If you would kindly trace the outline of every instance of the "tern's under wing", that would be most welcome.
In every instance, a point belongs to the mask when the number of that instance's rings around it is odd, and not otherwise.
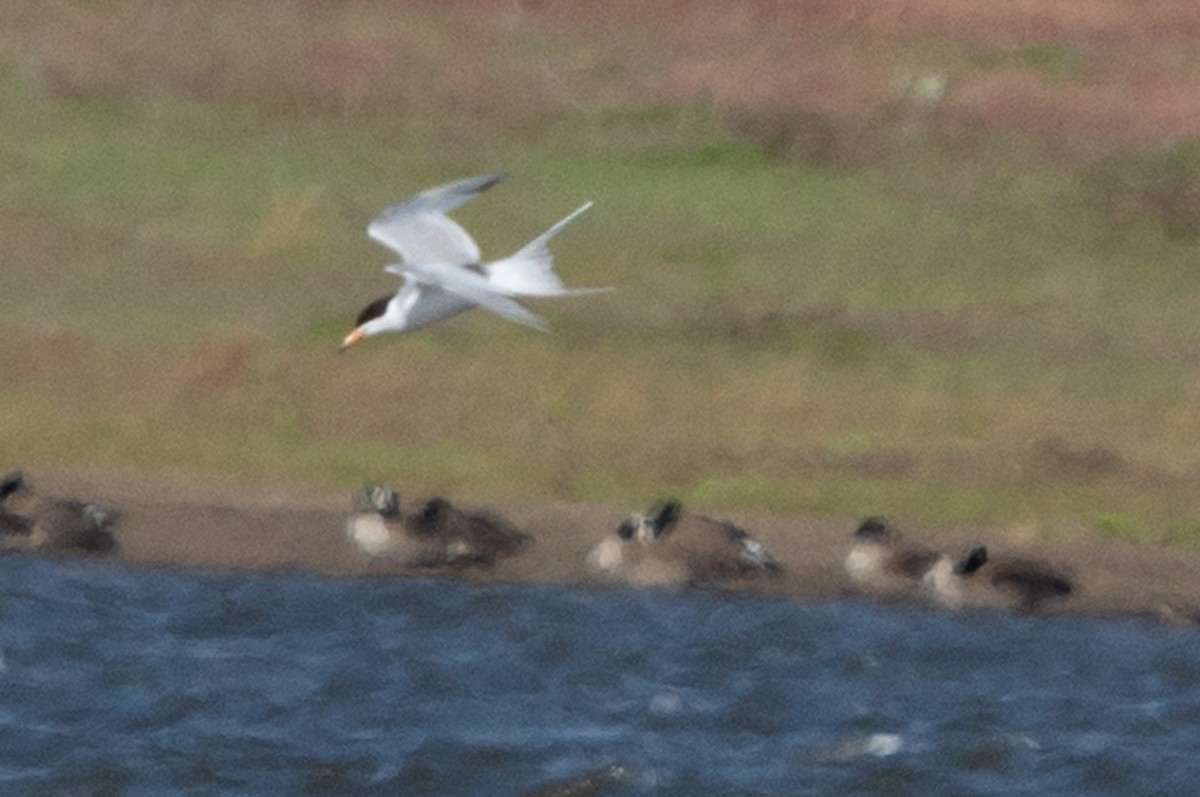
[[[508,319],[545,332],[545,326],[538,317],[515,301],[511,296],[496,291],[483,274],[455,266],[436,264],[413,266],[395,264],[386,267],[386,271],[429,286],[441,289]]]
[[[458,181],[426,190],[410,199],[387,208],[367,228],[368,236],[395,251],[409,264],[450,263],[463,265],[479,263],[481,254],[476,243],[464,229],[445,214],[465,203],[500,180],[503,175],[493,174]]]
[[[407,331],[419,328],[459,314],[474,307],[475,303],[456,294],[445,290],[435,285],[409,278],[391,300],[388,312],[403,320],[403,329]]]

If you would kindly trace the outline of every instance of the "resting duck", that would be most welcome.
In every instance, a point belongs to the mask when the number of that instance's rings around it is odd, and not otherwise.
[[[991,558],[985,545],[974,549],[961,561],[955,562],[950,556],[942,556],[925,576],[924,583],[939,603],[950,608],[959,608],[965,605],[1002,606],[1026,613],[1038,610],[1049,601],[1068,596],[1074,591],[1074,585],[1069,577],[1046,562],[1025,557],[1008,555]]]
[[[874,516],[864,520],[854,533],[854,541],[844,563],[848,575],[855,584],[875,590],[888,591],[908,590],[918,587],[926,574],[939,559],[939,553],[923,546],[905,543],[900,534],[882,517]]]
[[[43,495],[34,491],[20,472],[12,472],[0,478],[0,550],[51,553],[108,554],[117,546],[111,529],[117,515],[92,503]]]
[[[680,502],[673,500],[655,507],[648,515],[634,515],[622,523],[613,534],[605,538],[588,554],[587,565],[593,571],[610,579],[641,586],[713,582],[731,578],[780,572],[780,567],[760,543],[739,526],[697,515],[684,514]]]
[[[32,524],[24,518],[0,510],[0,553],[16,552],[31,549],[30,542],[32,531]]]
[[[497,558],[515,555],[529,546],[533,539],[493,515],[461,511],[443,498],[432,498],[416,513],[402,514],[398,495],[393,488],[373,484],[366,487],[364,495],[366,506],[361,506],[347,521],[346,532],[349,539],[368,557],[397,561],[411,567],[491,566]]]

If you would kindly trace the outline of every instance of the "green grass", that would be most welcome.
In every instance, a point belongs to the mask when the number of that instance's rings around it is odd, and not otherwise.
[[[1199,471],[1200,297],[1193,246],[1146,214],[1112,225],[1112,193],[1191,176],[1195,143],[1093,166],[1063,163],[1034,139],[1010,133],[979,134],[958,154],[938,137],[903,140],[904,156],[827,169],[785,162],[727,133],[720,110],[704,103],[620,102],[581,108],[537,98],[545,59],[570,59],[570,49],[527,33],[501,43],[493,83],[449,89],[438,83],[406,107],[273,101],[253,85],[217,83],[210,97],[147,89],[135,81],[66,97],[41,90],[12,68],[0,76],[0,245],[7,259],[0,273],[0,448],[12,466],[73,465],[179,469],[351,489],[365,479],[486,496],[606,500],[638,506],[670,492],[701,506],[854,515],[881,513],[941,522],[1033,523],[1048,536],[1075,529],[1106,536],[1200,545],[1192,500]],[[390,256],[362,234],[378,209],[437,182],[494,168],[512,173],[508,181],[456,213],[491,257],[511,252],[588,198],[597,205],[554,242],[560,271],[570,285],[617,285],[614,294],[532,304],[555,331],[543,336],[478,312],[418,333],[334,353],[359,307],[395,286],[380,270]],[[1055,469],[1039,458],[1038,442],[1053,438],[1112,452],[1117,468],[1104,474]],[[1060,81],[1074,79],[1072,51],[1049,45],[1010,56]],[[633,74],[600,57],[593,69],[561,67],[567,78],[604,87]],[[470,125],[450,113],[471,90],[490,96]],[[449,37],[457,24],[434,14],[402,23]],[[290,73],[278,72],[280,90],[297,91]]]
[[[1069,46],[1064,44],[1039,44],[1001,51],[990,51],[974,54],[969,59],[969,63],[982,69],[1011,68],[1017,67],[1030,70],[1048,79],[1056,81],[1066,81],[1079,76],[1081,72],[1080,55]]]

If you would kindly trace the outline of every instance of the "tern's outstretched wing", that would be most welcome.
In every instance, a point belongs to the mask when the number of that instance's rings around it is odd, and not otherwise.
[[[543,331],[545,327],[540,318],[516,302],[511,296],[496,291],[485,276],[470,270],[435,263],[424,266],[410,266],[395,264],[386,267],[385,271],[405,277],[410,283],[416,282],[439,288],[515,322]]]
[[[368,236],[399,253],[406,263],[417,265],[432,263],[446,263],[462,265],[479,263],[481,254],[476,243],[464,229],[445,214],[465,203],[498,182],[504,175],[493,174],[457,181],[423,191],[412,198],[387,208],[367,228]]]

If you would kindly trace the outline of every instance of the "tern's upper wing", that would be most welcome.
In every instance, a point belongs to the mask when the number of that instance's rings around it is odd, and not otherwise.
[[[406,277],[411,282],[416,281],[440,288],[515,322],[543,331],[545,327],[540,318],[522,306],[506,293],[497,292],[484,275],[471,270],[440,264],[431,264],[422,266],[391,265],[384,268],[388,272]]]
[[[471,264],[480,262],[481,253],[476,243],[464,229],[445,214],[465,203],[500,180],[503,175],[493,174],[458,181],[426,190],[407,200],[387,208],[367,228],[368,236],[399,253],[407,263],[418,265],[429,263]]]

